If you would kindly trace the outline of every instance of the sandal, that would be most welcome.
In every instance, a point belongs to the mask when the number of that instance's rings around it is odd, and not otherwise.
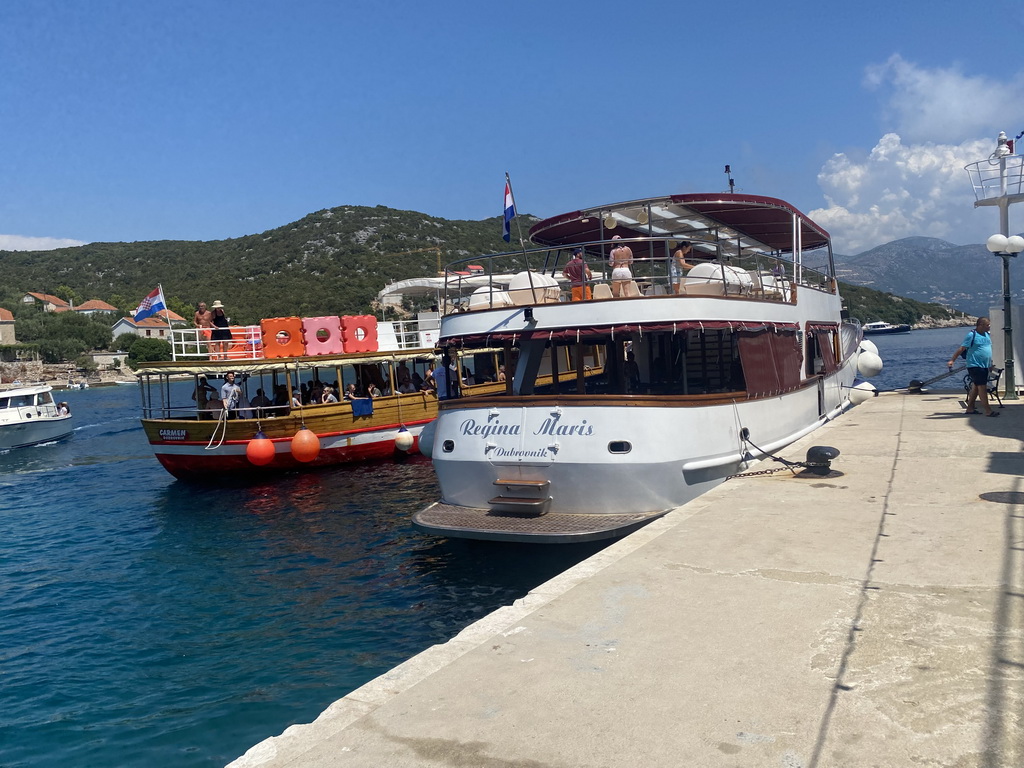
[[[1000,415],[998,411],[994,411],[986,415],[986,416],[991,417],[997,417]]]
[[[976,410],[965,410],[965,415],[973,414],[977,414],[980,412]]]

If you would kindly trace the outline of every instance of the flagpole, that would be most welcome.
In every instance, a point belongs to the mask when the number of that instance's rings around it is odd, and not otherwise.
[[[518,210],[515,213],[517,231],[519,235],[520,244],[527,270],[531,291],[531,295],[535,297],[532,276],[532,271],[521,230],[521,227],[518,221]],[[511,184],[510,174],[505,172],[506,180],[513,203],[513,209],[515,212],[515,201],[514,190]]]

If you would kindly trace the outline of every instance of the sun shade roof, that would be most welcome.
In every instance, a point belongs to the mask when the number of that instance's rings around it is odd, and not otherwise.
[[[540,221],[530,229],[530,238],[540,245],[559,246],[603,240],[615,233],[625,238],[644,237],[698,237],[700,233],[717,233],[716,239],[739,241],[741,248],[774,252],[793,252],[794,220],[799,222],[803,250],[807,251],[829,245],[829,234],[786,201],[761,196],[721,193],[698,193],[654,198],[607,205],[560,215]]]

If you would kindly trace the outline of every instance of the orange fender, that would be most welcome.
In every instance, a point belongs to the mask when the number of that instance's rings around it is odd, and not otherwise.
[[[265,358],[271,359],[304,356],[305,348],[302,331],[302,320],[296,316],[286,318],[272,318],[262,320],[260,324],[262,332],[262,340]]]
[[[341,318],[341,332],[344,348],[347,353],[362,352],[375,352],[378,348],[377,321],[376,317],[372,315],[365,315],[361,316],[345,316]]]

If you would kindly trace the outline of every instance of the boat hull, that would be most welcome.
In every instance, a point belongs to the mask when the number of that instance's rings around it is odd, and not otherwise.
[[[0,424],[0,450],[6,450],[31,446],[63,439],[69,437],[73,431],[73,416],[66,416],[41,417],[10,423]]]
[[[793,393],[754,400],[739,400],[710,405],[680,397],[673,403],[628,398],[573,404],[574,397],[515,407],[482,401],[470,408],[467,400],[452,408],[443,408],[435,425],[434,463],[443,495],[441,503],[413,515],[419,529],[444,536],[544,543],[560,543],[619,537],[708,491],[730,476],[744,471],[765,452],[775,452],[840,414],[850,403],[845,393],[855,378],[852,363],[826,379],[815,379]],[[495,503],[501,487],[540,488],[538,495],[548,497],[542,515],[523,514]]]
[[[354,462],[389,459],[419,452],[418,436],[423,427],[436,416],[436,399],[431,395],[409,395],[401,397],[401,408],[395,398],[384,398],[371,416],[354,416],[348,403],[310,407],[286,416],[260,419],[212,420],[180,419],[142,419],[142,425],[155,455],[164,468],[177,478],[185,480],[213,480],[232,476],[249,477],[278,472],[313,469]],[[319,438],[320,450],[315,459],[305,462],[297,460],[291,450],[293,436],[305,426]],[[274,446],[274,456],[269,463],[257,466],[248,459],[246,450],[259,429]],[[407,451],[400,450],[395,443],[403,427],[413,437],[413,443]]]

